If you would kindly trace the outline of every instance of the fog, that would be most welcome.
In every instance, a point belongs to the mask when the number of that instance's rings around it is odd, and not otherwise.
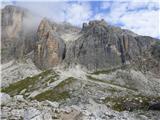
[[[65,9],[66,11],[67,7],[70,7],[68,6],[70,5],[65,2],[16,2],[16,4],[14,5],[19,6],[27,9],[37,16],[44,18],[42,17],[44,17],[48,18],[57,22],[61,22],[65,21]]]
[[[13,5],[18,6],[22,8],[25,8],[27,10],[27,14],[25,16],[23,20],[23,24],[24,28],[23,26],[25,32],[32,32],[36,30],[37,30],[38,26],[40,23],[40,22],[43,18],[47,18],[51,20],[51,21],[60,22],[64,22],[65,20],[65,10],[68,5],[67,3],[63,2],[17,2]]]

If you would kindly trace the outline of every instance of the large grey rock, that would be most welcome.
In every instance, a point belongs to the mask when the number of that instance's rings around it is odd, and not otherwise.
[[[45,110],[41,111],[36,109],[37,108],[32,107],[29,107],[24,113],[24,120],[52,120],[52,116],[49,111]]]
[[[150,51],[152,56],[154,57],[152,58],[158,59],[156,60],[160,61],[160,41],[158,41],[152,46]]]
[[[11,101],[11,99],[10,95],[9,95],[5,93],[0,93],[1,105],[5,105]]]
[[[25,98],[24,100],[23,95],[18,95],[14,96],[14,98],[15,101],[20,101],[21,102],[25,101]]]
[[[33,21],[33,19],[30,19],[32,15],[27,10],[16,6],[9,5],[5,7],[4,7],[1,12],[2,17],[2,25],[1,23],[2,31],[1,43],[2,57],[2,63],[7,62],[13,59],[16,59],[24,57],[24,55],[25,55],[33,50],[35,43],[35,38],[36,38],[35,34],[36,30],[34,29],[37,27],[32,27],[31,21],[30,24],[27,22],[25,22],[29,19]],[[27,29],[26,24],[29,24],[30,28],[29,26]]]
[[[59,107],[59,103],[57,102],[53,102],[46,100],[42,102],[44,103],[42,104],[52,106],[54,108],[58,108]]]
[[[61,63],[64,58],[65,50],[65,45],[63,40],[59,37],[55,31],[56,28],[53,26],[52,28],[52,24],[46,19],[43,19],[40,24],[37,33],[38,39],[38,43],[37,41],[34,53],[34,61],[37,66],[42,69],[47,69],[56,66],[60,63]]]
[[[141,56],[137,57],[135,60],[134,59],[132,63],[133,63],[132,67],[139,68],[137,69],[143,72],[143,73],[147,73],[149,71],[153,73],[159,78],[160,78],[160,46],[159,41],[157,41],[153,44],[152,44],[150,48],[145,51],[144,52]]]
[[[67,48],[66,56],[65,60],[68,64],[77,63],[87,67],[90,70],[101,69],[105,69],[116,66],[124,64],[141,55],[144,51],[150,47],[152,42],[154,42],[154,39],[150,37],[140,36],[137,35],[129,31],[121,29],[117,27],[114,27],[109,25],[103,20],[99,21],[90,21],[88,25],[87,24],[83,24],[83,26],[80,37],[75,41],[70,44]]]
[[[24,120],[30,120],[40,115],[42,113],[40,111],[32,107],[29,107],[24,113]]]
[[[30,77],[35,75],[41,72],[34,64],[31,59],[27,59],[26,61],[22,63],[15,61],[11,61],[4,64],[2,64],[2,72],[1,77],[2,75],[1,87],[5,87],[12,83],[16,82],[30,76]]]

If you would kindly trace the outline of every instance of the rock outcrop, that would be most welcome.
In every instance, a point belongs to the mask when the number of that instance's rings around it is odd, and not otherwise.
[[[114,27],[109,25],[103,20],[99,21],[90,21],[89,24],[83,24],[83,27],[81,31],[81,36],[68,47],[66,54],[66,62],[70,64],[71,63],[77,63],[87,67],[90,70],[104,69],[124,64],[131,61],[132,60],[143,53],[143,51],[144,51],[150,47],[152,42],[154,42],[154,39],[150,37],[140,36],[135,34],[130,31],[121,29],[117,27]]]
[[[65,52],[65,45],[64,41],[60,38],[56,32],[56,27],[52,26],[52,25],[47,19],[43,19],[40,24],[37,33],[38,41],[37,41],[34,53],[34,61],[37,66],[42,69],[47,69],[55,66],[62,62],[63,58],[64,60]]]
[[[4,93],[0,93],[1,105],[5,105],[11,101],[11,98],[8,94]]]
[[[22,8],[14,6],[9,5],[2,9],[1,13],[2,17],[1,24],[2,30],[1,43],[2,63],[8,62],[9,61],[13,59],[17,59],[22,57],[33,50],[35,42],[35,31],[28,31],[25,26],[24,24],[26,24],[25,21],[30,16],[28,11]]]
[[[143,71],[145,74],[148,70],[149,71],[153,73],[158,77],[160,78],[160,45],[158,41],[156,42],[140,56],[136,57],[136,59],[134,59],[132,63],[132,67],[134,67],[138,69],[139,70]]]

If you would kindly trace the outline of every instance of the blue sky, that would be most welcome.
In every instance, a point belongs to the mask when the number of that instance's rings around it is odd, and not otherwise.
[[[88,22],[89,20],[100,19],[104,19],[110,24],[122,27],[122,28],[131,30],[136,33],[143,35],[151,36],[156,38],[160,38],[160,5],[159,0],[116,0],[94,1],[88,1],[84,0],[78,1],[71,1],[64,0],[60,2],[59,1],[61,0],[48,0],[48,2],[45,2],[45,0],[35,0],[33,3],[33,0],[24,1],[20,0],[13,1],[9,0],[3,0],[2,5],[3,6],[7,4],[12,4],[27,8],[28,9],[37,14],[43,17],[47,17],[54,20],[54,21],[61,22],[65,21],[77,26],[81,26],[83,22]]]

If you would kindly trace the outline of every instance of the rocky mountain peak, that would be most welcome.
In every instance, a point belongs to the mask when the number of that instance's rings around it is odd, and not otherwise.
[[[83,32],[94,30],[92,31],[98,32],[98,28],[100,31],[100,29],[104,29],[104,28],[108,26],[106,25],[108,25],[106,21],[105,22],[103,18],[102,20],[93,20],[88,22],[90,23],[83,23],[82,30],[83,31],[85,31]]]
[[[26,13],[26,11],[19,7],[8,5],[10,6],[7,6],[2,9],[2,14],[1,12],[2,18],[2,36],[2,62],[5,62],[18,57],[22,56],[24,50],[20,50],[20,47],[16,47],[19,46],[23,46],[23,49],[26,48],[23,45],[24,36],[23,31],[23,19]]]
[[[50,21],[45,18],[41,21],[41,22],[38,28],[37,32],[37,36],[38,40],[36,44],[36,46],[34,52],[34,61],[37,66],[42,69],[45,69],[50,68],[59,64],[62,60],[64,56],[65,46],[63,39],[62,40],[56,31],[56,28]]]
[[[81,36],[71,45],[67,51],[66,56],[66,61],[68,58],[70,63],[75,62],[83,65],[89,69],[92,70],[102,69],[109,68],[115,66],[122,65],[128,63],[129,63],[138,56],[140,56],[144,51],[150,47],[152,42],[154,42],[153,38],[148,37],[140,36],[128,30],[121,29],[120,27],[116,27],[108,24],[102,19],[101,21],[97,20],[91,21],[87,24],[88,23],[83,23],[82,31],[81,32]]]
[[[38,37],[42,38],[43,36],[43,39],[47,39],[49,35],[49,33],[53,31],[52,26],[51,26],[49,21],[45,18],[43,18],[42,21],[41,21],[37,31]]]
[[[2,10],[10,12],[24,12],[26,9],[16,6],[12,5],[9,5],[5,6]]]
[[[120,65],[132,60],[137,56],[141,55],[143,51],[150,47],[152,42],[155,40],[151,39],[153,38],[140,36],[128,30],[121,29],[120,27],[116,27],[108,24],[104,19],[100,20],[92,20],[87,23],[83,23],[82,29],[75,27],[70,24],[66,23],[58,23],[51,21],[46,18],[43,18],[38,26],[38,28],[33,36],[29,34],[24,35],[24,30],[23,25],[25,9],[21,13],[11,14],[15,11],[21,11],[21,8],[13,6],[6,6],[3,11],[2,16],[2,50],[3,48],[2,54],[4,54],[10,57],[14,55],[17,56],[29,53],[30,51],[34,51],[34,61],[36,65],[40,68],[48,68],[56,66],[63,61],[67,63],[77,63],[82,65],[91,70],[101,69],[115,66]],[[5,45],[10,43],[11,41],[12,46],[7,45],[8,47]],[[16,47],[20,45],[22,47]],[[15,40],[17,42],[12,42]],[[3,57],[8,58],[9,57]]]

